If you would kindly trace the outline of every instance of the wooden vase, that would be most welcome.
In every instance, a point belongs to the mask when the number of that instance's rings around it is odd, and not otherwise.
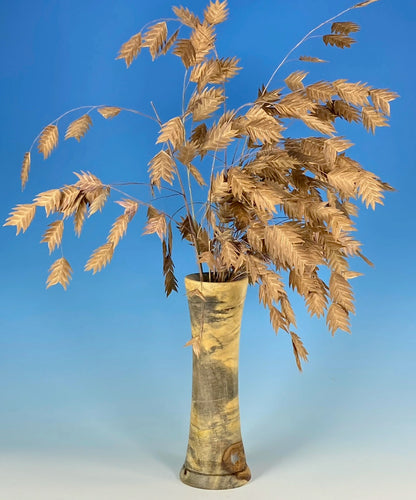
[[[186,276],[185,283],[189,306],[192,335],[195,342],[199,339],[199,354],[193,353],[193,375],[190,426],[188,446],[185,462],[180,472],[180,479],[186,484],[194,487],[206,489],[226,489],[238,487],[247,483],[251,477],[250,469],[247,465],[241,435],[238,390],[238,364],[240,329],[242,315],[248,282],[246,278],[230,282],[220,283],[205,281],[201,283],[199,273]]]

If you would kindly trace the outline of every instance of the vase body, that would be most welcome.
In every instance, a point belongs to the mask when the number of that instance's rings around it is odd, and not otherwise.
[[[192,335],[194,340],[199,338],[199,354],[193,353],[192,399],[188,447],[185,462],[180,473],[180,480],[191,486],[207,489],[225,489],[238,487],[247,483],[252,475],[247,465],[241,435],[238,390],[238,366],[240,327],[245,297],[248,283],[246,279],[223,283],[201,282],[198,274],[186,276],[185,281],[189,307]]]

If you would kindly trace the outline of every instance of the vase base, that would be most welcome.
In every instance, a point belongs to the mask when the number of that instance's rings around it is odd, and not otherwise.
[[[248,466],[242,471],[233,474],[217,475],[204,474],[187,469],[184,464],[180,472],[180,478],[183,483],[196,488],[204,489],[217,490],[237,488],[246,484],[251,479],[251,473]]]

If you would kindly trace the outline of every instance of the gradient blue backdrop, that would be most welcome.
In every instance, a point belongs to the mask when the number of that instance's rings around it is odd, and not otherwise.
[[[39,240],[48,224],[40,210],[26,234],[15,237],[13,227],[1,228],[0,403],[0,498],[6,500],[112,500],[215,497],[307,499],[413,499],[416,485],[411,469],[416,467],[415,337],[414,192],[415,172],[414,1],[382,0],[363,9],[356,9],[341,19],[360,23],[362,29],[352,49],[326,48],[320,39],[312,39],[292,56],[315,55],[331,61],[323,66],[289,61],[276,76],[275,87],[294,69],[310,70],[307,82],[344,78],[394,90],[402,96],[392,104],[391,128],[378,128],[374,137],[357,125],[339,128],[356,144],[348,153],[397,189],[376,211],[360,209],[358,238],[364,243],[364,253],[376,264],[373,269],[358,261],[353,268],[367,275],[353,281],[357,308],[351,336],[342,332],[331,338],[323,321],[309,318],[300,299],[293,297],[299,333],[311,355],[302,375],[296,369],[288,336],[281,332],[276,338],[254,290],[249,290],[243,319],[240,370],[240,398],[243,435],[254,481],[241,490],[215,493],[191,490],[176,479],[186,451],[191,385],[191,351],[182,347],[190,337],[187,306],[182,285],[184,274],[196,271],[191,249],[178,245],[173,249],[180,292],[164,298],[159,240],[154,236],[140,237],[146,213],[138,212],[110,265],[94,277],[82,269],[91,252],[102,244],[121,207],[110,202],[102,214],[89,219],[79,240],[67,231],[63,250],[75,273],[66,293],[60,286],[45,291],[46,272],[55,258]],[[172,16],[169,1],[17,0],[0,4],[1,45],[1,217],[4,222],[13,205],[30,202],[38,192],[76,181],[72,171],[92,171],[105,182],[146,181],[147,162],[157,150],[154,143],[158,131],[154,123],[126,113],[108,122],[95,113],[93,127],[81,142],[63,140],[47,161],[34,152],[29,186],[21,193],[19,174],[23,155],[41,129],[62,113],[77,106],[103,104],[135,108],[151,114],[151,99],[164,121],[179,113],[183,72],[180,60],[172,55],[152,63],[147,51],[127,70],[123,62],[114,60],[120,45],[150,20]],[[352,4],[348,1],[315,0],[267,1],[229,0],[230,19],[218,29],[218,49],[221,56],[238,56],[244,69],[229,85],[229,109],[250,101],[291,47],[316,25]],[[196,0],[184,4],[200,14],[207,3]],[[141,197],[142,187],[128,191]]]

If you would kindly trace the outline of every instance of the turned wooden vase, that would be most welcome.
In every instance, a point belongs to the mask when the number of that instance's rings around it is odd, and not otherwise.
[[[199,354],[193,353],[192,398],[189,437],[186,459],[180,473],[180,479],[188,485],[199,488],[210,489],[227,489],[242,486],[250,480],[251,474],[247,464],[241,434],[238,389],[238,368],[239,344],[241,320],[248,282],[246,278],[224,283],[201,281],[198,273],[185,277],[185,283],[189,306],[192,335],[194,339],[200,338],[199,345]]]

